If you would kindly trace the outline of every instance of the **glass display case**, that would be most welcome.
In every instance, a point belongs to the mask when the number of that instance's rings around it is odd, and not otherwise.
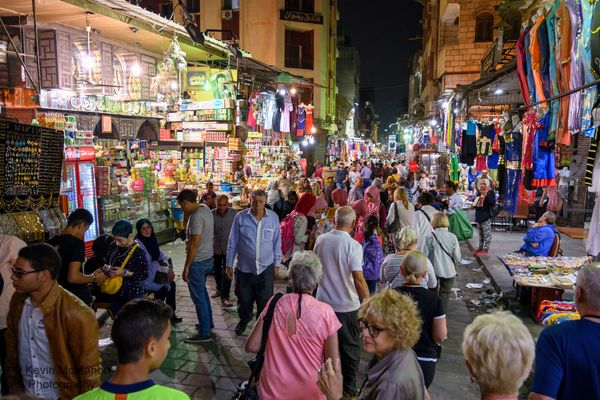
[[[142,192],[107,196],[102,196],[98,197],[99,213],[103,233],[110,233],[115,222],[121,219],[129,221],[134,227],[139,219],[147,219],[152,223],[159,242],[161,244],[174,239],[174,234],[173,221],[170,215],[169,208],[169,193],[160,189],[146,194]]]

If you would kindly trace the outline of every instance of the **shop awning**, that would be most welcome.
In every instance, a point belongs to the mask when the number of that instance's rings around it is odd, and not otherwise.
[[[207,36],[203,45],[193,43],[183,26],[171,21],[145,9],[122,0],[47,0],[36,4],[36,12],[39,25],[46,26],[59,24],[86,30],[86,11],[90,11],[87,20],[92,29],[103,37],[109,39],[130,44],[141,43],[141,48],[159,54],[164,54],[167,50],[174,35],[178,38],[182,50],[186,52],[186,59],[192,62],[225,59],[230,54],[226,43]],[[32,15],[32,9],[31,2],[21,1],[4,2],[0,10],[0,15]],[[243,56],[250,56],[245,51]]]
[[[468,85],[458,85],[456,91],[460,93],[462,98],[467,100],[467,106],[473,106],[479,105],[483,106],[512,105],[521,104],[523,101],[520,91],[516,65],[516,61],[512,61],[505,65],[500,69]]]

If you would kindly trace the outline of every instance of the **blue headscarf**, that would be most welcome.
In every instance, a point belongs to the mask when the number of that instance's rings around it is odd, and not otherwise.
[[[152,225],[150,221],[146,219],[140,219],[136,224],[136,232],[137,230],[136,239],[142,243],[150,255],[153,261],[158,261],[160,257],[160,251],[157,239]],[[150,237],[144,237],[141,233],[142,226],[146,223],[150,225],[152,231]]]

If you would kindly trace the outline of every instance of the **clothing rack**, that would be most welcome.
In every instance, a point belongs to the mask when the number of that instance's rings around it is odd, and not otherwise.
[[[567,96],[569,96],[580,91],[596,85],[600,84],[600,79],[575,89],[570,90],[564,93],[552,97],[545,100],[516,107],[511,110],[523,110],[527,109],[531,107],[536,107],[544,103],[555,101]]]

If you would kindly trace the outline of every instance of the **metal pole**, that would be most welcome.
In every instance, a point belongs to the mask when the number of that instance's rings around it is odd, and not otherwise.
[[[19,51],[16,47],[8,30],[1,17],[0,19],[0,23],[1,23],[5,33],[7,36],[10,43],[14,50],[16,55],[18,58],[21,65],[22,65],[25,72],[27,76],[38,93],[39,93],[39,91],[38,87],[35,83]]]
[[[34,30],[35,44],[36,64],[37,68],[38,88],[38,95],[41,95],[40,91],[42,86],[41,69],[40,59],[39,44],[37,21],[36,6],[35,1],[37,0],[32,0],[32,8],[33,14]]]

